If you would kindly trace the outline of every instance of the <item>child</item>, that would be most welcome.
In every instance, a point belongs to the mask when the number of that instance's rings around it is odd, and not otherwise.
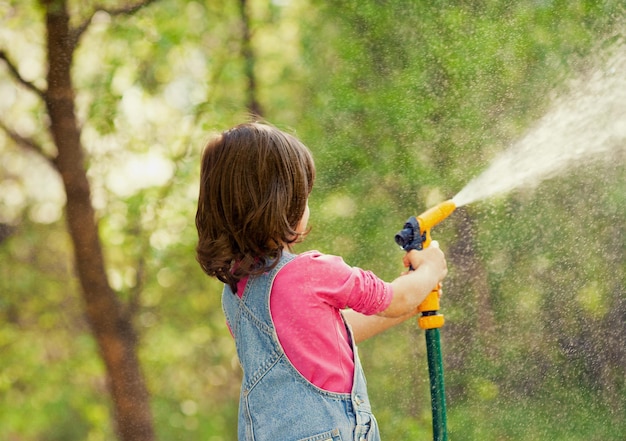
[[[265,441],[380,440],[377,423],[370,408],[365,379],[357,352],[357,343],[415,315],[417,307],[447,273],[445,258],[436,245],[419,252],[413,250],[404,257],[405,268],[410,263],[415,270],[402,275],[390,283],[384,282],[371,272],[348,266],[341,258],[314,251],[292,255],[292,245],[306,237],[309,214],[308,199],[315,177],[315,167],[309,150],[296,138],[269,125],[249,122],[232,128],[209,142],[203,153],[196,224],[199,236],[197,259],[205,272],[225,283],[222,302],[228,325],[234,337],[243,374],[240,398],[238,440]]]

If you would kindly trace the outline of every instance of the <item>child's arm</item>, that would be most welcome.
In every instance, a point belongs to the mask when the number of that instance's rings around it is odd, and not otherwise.
[[[404,274],[392,282],[393,297],[390,305],[383,311],[376,315],[367,316],[350,309],[342,311],[345,319],[351,327],[354,335],[355,343],[361,342],[398,324],[403,322],[417,314],[417,308],[427,296],[447,274],[447,268],[444,256],[436,242],[432,242],[430,247],[422,251],[410,251],[404,258],[404,263],[408,268],[409,262],[415,270]]]
[[[391,318],[375,315],[367,316],[350,309],[343,310],[342,313],[345,319],[352,329],[356,345],[357,344],[386,330],[416,315],[417,311],[417,307],[415,311],[400,317]]]

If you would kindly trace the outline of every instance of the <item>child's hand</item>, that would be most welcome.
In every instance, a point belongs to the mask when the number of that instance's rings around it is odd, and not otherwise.
[[[409,251],[403,258],[403,263],[405,267],[411,266],[413,270],[417,270],[420,267],[427,265],[427,269],[437,278],[437,283],[442,281],[447,274],[447,265],[444,253],[439,249],[439,245],[437,241],[432,241],[429,247],[421,251],[413,250]]]
[[[413,270],[406,273],[391,282],[394,295],[391,303],[388,308],[378,315],[389,317],[398,317],[415,312],[417,308],[431,291],[440,287],[440,283],[447,274],[447,266],[444,254],[439,248],[437,242],[433,241],[429,247],[421,251],[414,250],[410,251],[404,256],[403,261],[406,267],[411,266]]]

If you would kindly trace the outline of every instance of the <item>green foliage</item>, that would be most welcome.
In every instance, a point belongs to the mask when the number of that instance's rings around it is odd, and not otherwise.
[[[312,196],[312,246],[340,253],[350,263],[370,268],[389,279],[398,273],[398,258],[391,255],[392,236],[406,218],[454,194],[497,153],[517,138],[550,104],[549,96],[565,92],[568,77],[592,63],[590,53],[607,38],[615,42],[610,24],[620,16],[621,5],[609,2],[507,3],[502,2],[420,3],[397,1],[381,6],[351,2],[317,3],[319,15],[312,16],[304,35],[304,54],[310,54],[313,73],[305,92],[304,137],[315,153],[320,178]],[[559,411],[541,391],[581,387],[596,414],[589,426],[610,425],[609,415],[598,408],[612,405],[623,416],[623,385],[615,371],[600,366],[618,364],[623,352],[601,337],[609,333],[620,342],[623,289],[623,215],[615,215],[618,205],[625,203],[609,187],[624,195],[623,167],[602,165],[586,174],[576,170],[530,194],[514,194],[505,199],[484,202],[461,212],[435,231],[448,251],[451,273],[444,286],[444,352],[453,438],[468,439],[539,439],[554,434],[566,439],[579,433],[541,428],[536,432],[526,429],[533,419],[519,416],[517,400],[544,406],[543,422],[557,423],[549,416]],[[389,350],[391,344],[406,357],[400,342],[408,338],[395,330],[364,345],[362,354],[372,350],[378,363],[368,370],[370,388],[385,438],[414,439],[401,415],[423,423],[422,411],[399,397],[410,396],[414,402],[427,400],[427,391],[414,378],[409,386],[398,380],[393,368],[400,358]],[[502,415],[493,411],[495,404],[520,422],[518,431],[488,431]],[[455,405],[478,412],[457,426]],[[480,418],[486,419],[484,426],[473,422],[474,430],[461,428]],[[465,270],[465,252],[477,263]],[[416,358],[425,361],[423,348]],[[421,423],[423,434],[430,426]]]
[[[603,398],[576,388],[567,390],[560,384],[549,385],[549,392],[544,394],[541,400],[522,398],[514,400],[497,398],[486,402],[473,398],[452,408],[449,413],[450,439],[461,440],[500,439],[528,441],[546,438],[565,441],[600,440],[622,440],[625,429],[623,419],[616,414],[615,410],[603,403]]]

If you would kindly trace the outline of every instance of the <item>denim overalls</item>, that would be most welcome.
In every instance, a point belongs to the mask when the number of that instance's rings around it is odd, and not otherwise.
[[[356,345],[352,344],[354,353],[355,371],[351,394],[328,392],[312,384],[300,374],[287,358],[278,340],[270,314],[269,297],[274,278],[280,269],[296,256],[284,252],[276,267],[263,275],[250,277],[241,299],[226,285],[222,297],[222,302],[227,321],[234,336],[243,375],[239,406],[238,437],[240,441],[380,441],[377,423],[372,413],[367,393],[366,382],[357,352]],[[298,295],[296,286],[293,295]]]

